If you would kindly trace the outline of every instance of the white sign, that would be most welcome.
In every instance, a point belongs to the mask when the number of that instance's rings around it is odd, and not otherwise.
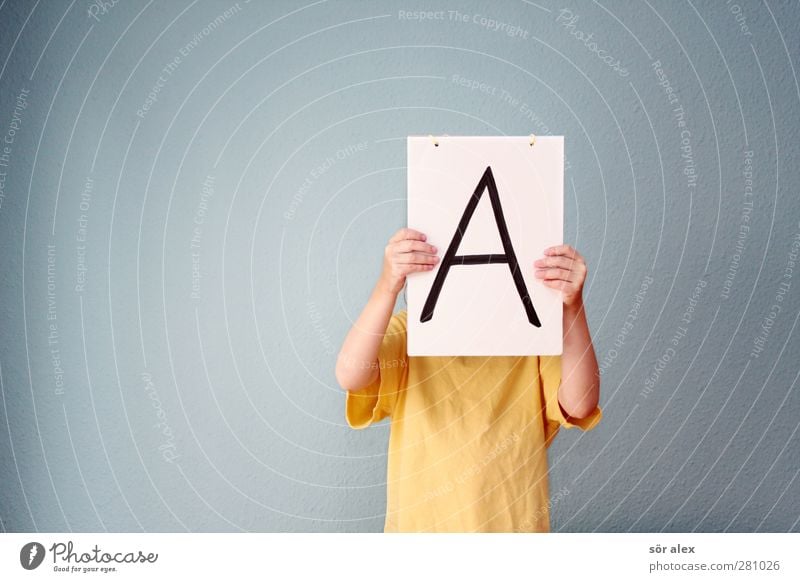
[[[557,355],[562,353],[562,300],[560,291],[546,286],[535,276],[534,261],[543,257],[545,248],[563,243],[564,136],[537,136],[532,146],[530,137],[483,136],[437,137],[408,136],[408,226],[425,234],[429,243],[437,247],[440,260],[432,271],[410,274],[407,279],[408,325],[407,350],[409,356],[530,355]]]

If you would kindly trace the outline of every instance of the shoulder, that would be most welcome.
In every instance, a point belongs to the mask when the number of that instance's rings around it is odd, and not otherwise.
[[[403,309],[393,314],[392,319],[397,325],[401,325],[405,329],[407,326],[407,310]]]
[[[387,326],[384,336],[384,341],[389,341],[396,342],[405,340],[407,333],[407,312],[404,310],[393,313],[387,325]]]
[[[388,323],[385,335],[387,337],[393,336],[398,339],[402,337],[404,338],[407,332],[407,310],[401,310],[392,315]]]
[[[381,348],[380,357],[384,359],[390,359],[394,360],[405,359],[407,349],[406,312],[401,311],[392,315],[389,321],[381,343]]]

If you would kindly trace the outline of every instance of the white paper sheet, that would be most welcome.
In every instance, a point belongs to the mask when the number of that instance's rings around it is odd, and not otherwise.
[[[431,272],[409,274],[407,281],[408,321],[407,351],[410,356],[436,355],[556,355],[562,352],[562,300],[560,291],[548,287],[535,277],[534,261],[542,257],[545,247],[561,244],[563,240],[564,136],[539,136],[532,147],[528,136],[437,136],[435,146],[434,138],[426,136],[408,136],[408,226],[426,234],[428,242],[436,246],[441,260]],[[504,244],[491,197],[492,177],[511,245]],[[467,227],[460,231],[459,225],[480,183],[479,198]],[[451,254],[456,258],[448,270],[444,265],[447,252],[459,230],[463,235]],[[515,254],[520,274],[516,282],[510,267]],[[438,299],[431,291],[440,272]],[[427,321],[420,321],[424,310]],[[525,295],[531,299],[526,307]]]

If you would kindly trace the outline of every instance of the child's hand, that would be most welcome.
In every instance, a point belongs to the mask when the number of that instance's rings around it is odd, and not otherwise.
[[[426,236],[421,232],[408,228],[402,228],[390,240],[385,249],[382,274],[380,284],[382,288],[397,296],[402,289],[408,273],[431,270],[439,259],[436,255],[437,248],[425,242]]]
[[[587,272],[587,267],[583,258],[572,246],[566,244],[547,248],[544,252],[546,258],[535,260],[534,265],[537,269],[534,275],[538,278],[543,279],[543,283],[549,287],[562,290],[564,305],[570,307],[578,305],[582,298],[582,290]]]

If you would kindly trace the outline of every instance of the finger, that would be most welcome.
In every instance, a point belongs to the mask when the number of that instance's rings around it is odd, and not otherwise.
[[[580,268],[581,261],[561,255],[554,256],[548,256],[542,259],[539,259],[534,262],[534,266],[539,268],[556,267],[564,268],[570,270],[576,270]]]
[[[426,240],[426,235],[416,230],[409,228],[402,228],[395,233],[392,237],[389,242],[391,243],[398,242],[402,240],[410,239],[424,241]]]
[[[549,247],[544,250],[544,255],[564,255],[570,257],[575,258],[579,256],[576,250],[571,246],[567,244],[558,245]]]
[[[401,264],[434,264],[439,261],[439,257],[435,255],[431,255],[423,253],[413,252],[401,253],[396,256],[396,261]]]
[[[551,268],[547,269],[537,269],[535,272],[535,276],[540,279],[549,280],[559,280],[572,282],[571,271],[560,268]]]
[[[424,242],[416,240],[404,240],[396,243],[399,252],[405,252],[418,251],[431,254],[436,254],[437,248],[434,246]]]
[[[560,280],[546,280],[542,282],[548,287],[562,291],[567,292],[571,292],[573,289],[573,285],[568,282]]]
[[[402,266],[401,273],[406,274],[414,272],[429,271],[433,269],[435,265],[423,264],[404,264]]]

